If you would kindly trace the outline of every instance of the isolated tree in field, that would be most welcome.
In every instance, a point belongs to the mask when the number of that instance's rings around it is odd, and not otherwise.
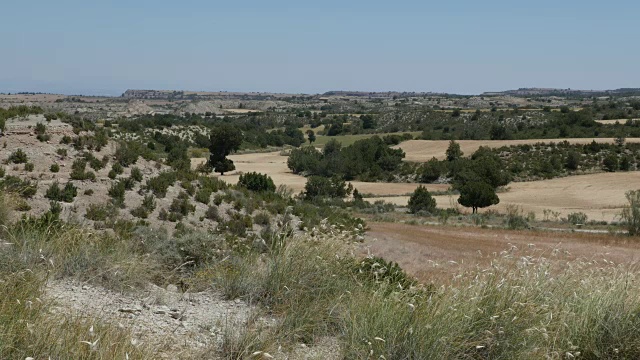
[[[408,202],[409,212],[414,214],[421,211],[432,213],[436,210],[436,202],[427,189],[421,185],[413,192]]]
[[[311,144],[316,141],[316,136],[313,130],[309,130],[305,133],[307,134],[309,143]]]
[[[499,199],[495,191],[494,187],[487,183],[480,181],[466,183],[459,189],[460,195],[458,203],[466,207],[471,207],[474,214],[477,213],[478,208],[482,208],[497,204],[499,203]]]
[[[446,157],[448,161],[454,161],[460,159],[463,155],[463,153],[461,149],[459,144],[453,140],[451,140],[449,145],[446,151]]]
[[[239,149],[243,139],[242,132],[237,128],[227,124],[223,124],[213,129],[210,136],[210,145],[209,149],[210,153],[209,165],[213,168],[215,172],[219,172],[222,176],[226,172],[234,170],[235,166],[231,160],[226,157]]]

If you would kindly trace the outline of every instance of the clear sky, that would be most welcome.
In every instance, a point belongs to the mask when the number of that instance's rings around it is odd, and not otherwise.
[[[533,1],[505,0],[396,1],[356,0],[289,1],[111,0],[100,1],[82,0],[13,0],[0,4],[0,92],[33,91],[118,95],[128,88],[316,93],[330,90],[401,91],[441,91],[467,94],[522,87],[550,87],[584,89],[640,87],[640,1],[543,0]]]

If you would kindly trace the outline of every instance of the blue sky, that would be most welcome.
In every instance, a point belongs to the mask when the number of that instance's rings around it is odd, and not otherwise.
[[[331,90],[402,91],[442,91],[468,94],[522,87],[547,87],[597,89],[640,86],[640,25],[636,17],[640,12],[640,1],[545,0],[524,2],[515,0],[479,1],[462,0],[442,1],[276,1],[156,1],[117,0],[100,2],[68,0],[5,1],[0,18],[0,92],[31,91],[118,95],[128,88],[290,92],[313,93]]]

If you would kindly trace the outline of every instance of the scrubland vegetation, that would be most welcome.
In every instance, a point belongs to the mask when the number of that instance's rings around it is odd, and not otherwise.
[[[261,358],[294,352],[303,344],[312,348],[330,338],[335,356],[347,359],[640,358],[638,294],[632,285],[639,273],[633,265],[572,257],[560,247],[550,252],[531,245],[527,249],[509,248],[491,257],[491,264],[453,271],[449,277],[420,281],[393,262],[358,250],[368,228],[364,218],[376,220],[403,216],[403,221],[416,224],[428,218],[446,226],[450,217],[466,218],[468,226],[488,227],[487,218],[499,218],[499,226],[511,229],[528,229],[536,217],[510,205],[505,214],[479,210],[498,204],[509,183],[591,173],[637,170],[640,145],[625,142],[626,137],[640,136],[637,121],[604,126],[594,120],[640,116],[637,102],[625,100],[583,102],[577,111],[561,106],[540,109],[502,108],[493,105],[485,111],[426,105],[405,98],[309,106],[304,96],[287,100],[296,106],[233,116],[186,114],[147,115],[96,122],[81,115],[50,112],[25,134],[3,136],[4,146],[16,136],[34,137],[38,143],[55,146],[45,155],[19,144],[2,151],[0,174],[0,282],[4,283],[0,306],[0,358],[155,358],[174,355],[165,347],[139,342],[136,334],[113,318],[59,311],[61,305],[46,292],[53,282],[66,279],[124,294],[135,294],[150,285],[165,287],[174,284],[180,293],[211,292],[251,307],[252,315],[243,325],[225,327],[221,341],[212,341],[203,349],[183,349],[176,358]],[[237,151],[282,150],[293,173],[307,177],[303,191],[299,195],[261,171],[241,172],[236,185],[224,181],[236,168],[232,155]],[[406,210],[382,201],[368,203],[354,182],[449,184],[445,193],[456,197],[450,208],[438,208],[434,193],[421,186],[410,194]],[[393,146],[415,138],[451,140],[442,160],[426,159],[420,163],[406,162],[404,151]],[[637,191],[630,191],[614,232],[623,229],[630,237],[640,233],[640,202]],[[456,139],[541,139],[537,144],[495,148],[484,147],[465,155]],[[543,139],[569,137],[616,137],[614,144],[545,143]],[[0,109],[0,128],[6,128],[6,120],[46,112],[41,107]],[[588,215],[576,209],[563,221],[575,229],[589,223]],[[49,124],[60,119],[71,131],[54,130]],[[541,221],[560,220],[551,210]],[[194,170],[191,157],[205,158]],[[458,205],[470,208],[472,215],[463,215]],[[436,100],[454,104],[458,98]]]

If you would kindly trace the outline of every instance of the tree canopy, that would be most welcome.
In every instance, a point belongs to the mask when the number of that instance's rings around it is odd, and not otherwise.
[[[231,154],[231,153],[237,151],[242,143],[243,137],[241,130],[229,124],[223,124],[212,129],[210,136],[210,155],[209,164],[214,170],[222,175],[226,172],[234,170],[235,168],[234,162],[226,157]]]

